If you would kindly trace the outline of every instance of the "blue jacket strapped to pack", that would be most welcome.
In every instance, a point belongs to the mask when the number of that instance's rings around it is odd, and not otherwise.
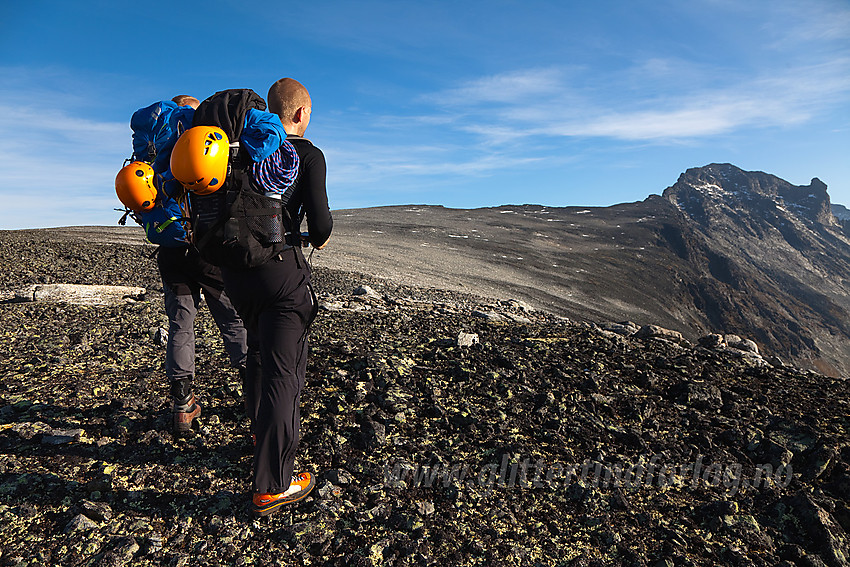
[[[240,135],[240,147],[245,148],[253,162],[263,161],[273,154],[281,145],[287,135],[278,115],[250,107],[247,112],[243,129]]]
[[[244,127],[240,136],[240,146],[246,150],[254,163],[252,167],[252,174],[256,182],[268,193],[284,193],[295,181],[298,169],[298,157],[294,147],[290,142],[286,141],[286,133],[278,115],[252,108],[247,111]]]

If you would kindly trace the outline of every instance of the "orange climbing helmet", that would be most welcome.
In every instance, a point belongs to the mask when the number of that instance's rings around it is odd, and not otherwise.
[[[115,179],[115,187],[118,198],[128,208],[136,212],[153,209],[155,203],[157,192],[154,182],[154,171],[149,164],[139,161],[135,161],[121,168]]]
[[[170,168],[173,176],[189,190],[197,194],[202,195],[213,193],[221,187],[226,177],[229,152],[229,139],[223,130],[214,126],[195,126],[188,130],[179,137],[173,148],[170,161]]]

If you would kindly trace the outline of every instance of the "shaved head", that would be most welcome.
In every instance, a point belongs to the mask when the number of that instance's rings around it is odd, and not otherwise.
[[[270,87],[267,98],[268,107],[269,111],[278,114],[284,124],[291,123],[296,120],[296,112],[301,108],[311,108],[311,99],[307,90],[301,83],[294,79],[290,78],[282,78],[276,82]]]
[[[189,95],[177,95],[171,100],[179,106],[189,106],[195,109],[197,109],[200,103],[198,99]]]

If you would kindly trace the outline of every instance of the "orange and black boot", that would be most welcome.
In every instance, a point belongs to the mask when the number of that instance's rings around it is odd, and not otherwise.
[[[201,406],[197,402],[194,395],[191,390],[191,384],[189,380],[175,380],[172,384],[171,390],[173,401],[172,409],[173,419],[173,430],[176,435],[184,435],[191,429],[193,420],[201,415]]]
[[[315,485],[315,479],[311,473],[307,472],[295,473],[291,478],[291,483],[289,488],[286,492],[273,494],[267,493],[253,493],[252,508],[254,513],[259,516],[265,516],[278,511],[282,506],[300,501],[310,494]]]

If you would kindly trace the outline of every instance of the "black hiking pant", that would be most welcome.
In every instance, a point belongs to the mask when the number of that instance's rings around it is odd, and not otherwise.
[[[222,269],[227,292],[243,320],[247,330],[248,356],[244,387],[245,405],[256,440],[254,455],[254,492],[277,493],[286,491],[290,484],[300,433],[300,395],[305,383],[308,346],[307,331],[319,308],[312,288],[310,270],[299,247],[282,251],[281,257],[256,268],[242,270]]]

